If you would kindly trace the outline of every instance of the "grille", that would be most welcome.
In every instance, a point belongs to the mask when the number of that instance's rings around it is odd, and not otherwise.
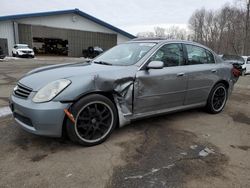
[[[24,53],[31,53],[31,51],[21,51]]]
[[[19,97],[27,99],[25,98],[29,98],[28,97],[32,91],[32,89],[27,87],[28,86],[21,85],[19,82],[14,90],[14,94]]]

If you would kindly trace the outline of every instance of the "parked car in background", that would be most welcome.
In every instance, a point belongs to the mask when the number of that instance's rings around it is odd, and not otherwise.
[[[0,45],[0,59],[4,59],[5,58],[5,54],[4,54],[2,49]]]
[[[94,58],[102,53],[103,53],[104,50],[100,47],[97,46],[93,47],[89,46],[91,47],[87,47],[89,48],[82,51],[84,59],[85,58],[92,58],[90,59]]]
[[[23,129],[34,134],[59,137],[67,133],[70,139],[83,145],[91,146],[101,143],[110,136],[115,127],[121,127],[130,122],[139,119],[157,115],[200,107],[205,107],[209,113],[216,114],[222,111],[239,75],[239,71],[230,64],[224,62],[210,49],[197,43],[185,41],[173,41],[157,39],[137,39],[114,47],[91,61],[71,64],[54,65],[36,69],[28,73],[19,80],[10,98],[10,106],[15,120]]]
[[[12,50],[12,56],[15,57],[30,57],[34,58],[35,55],[33,49],[29,48],[30,47],[26,44],[15,44]]]
[[[222,58],[224,62],[231,64],[241,72],[241,75],[244,75],[246,71],[246,63],[245,59],[241,56],[235,55],[229,55],[223,54],[225,55],[221,55],[221,59]]]
[[[244,58],[245,62],[242,66],[243,70],[243,75],[248,74],[250,74],[250,56],[241,56]]]

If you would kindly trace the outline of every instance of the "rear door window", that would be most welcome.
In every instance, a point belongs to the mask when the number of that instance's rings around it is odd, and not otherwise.
[[[186,43],[187,55],[187,61],[188,65],[205,64],[214,64],[215,62],[214,55],[209,51],[201,47],[193,45],[187,45]]]

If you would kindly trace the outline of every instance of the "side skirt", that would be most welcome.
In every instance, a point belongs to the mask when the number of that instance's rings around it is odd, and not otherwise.
[[[140,119],[152,117],[161,115],[168,114],[176,112],[183,111],[190,109],[201,107],[202,107],[206,106],[206,102],[201,102],[203,103],[192,104],[190,105],[180,106],[172,108],[160,110],[149,112],[143,113],[139,113],[134,115],[126,116],[126,115],[122,118],[125,118],[127,123],[125,124],[120,124],[120,127],[122,127],[132,121],[138,120]]]

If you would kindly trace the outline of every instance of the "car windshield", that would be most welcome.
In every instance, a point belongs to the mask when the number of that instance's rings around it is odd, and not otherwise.
[[[245,61],[243,57],[235,55],[223,55],[222,58],[224,61],[228,61],[228,62],[232,61],[236,61],[242,64],[244,64]]]
[[[156,43],[148,42],[144,42],[138,43],[140,42],[137,42],[133,43],[127,43],[118,45],[112,48],[103,54],[99,56],[95,59],[94,58],[93,62],[96,63],[111,65],[118,65],[125,66],[132,65],[139,61],[152,47],[156,45]]]
[[[19,45],[21,46],[17,46],[17,49],[29,49],[29,46],[23,45]]]

